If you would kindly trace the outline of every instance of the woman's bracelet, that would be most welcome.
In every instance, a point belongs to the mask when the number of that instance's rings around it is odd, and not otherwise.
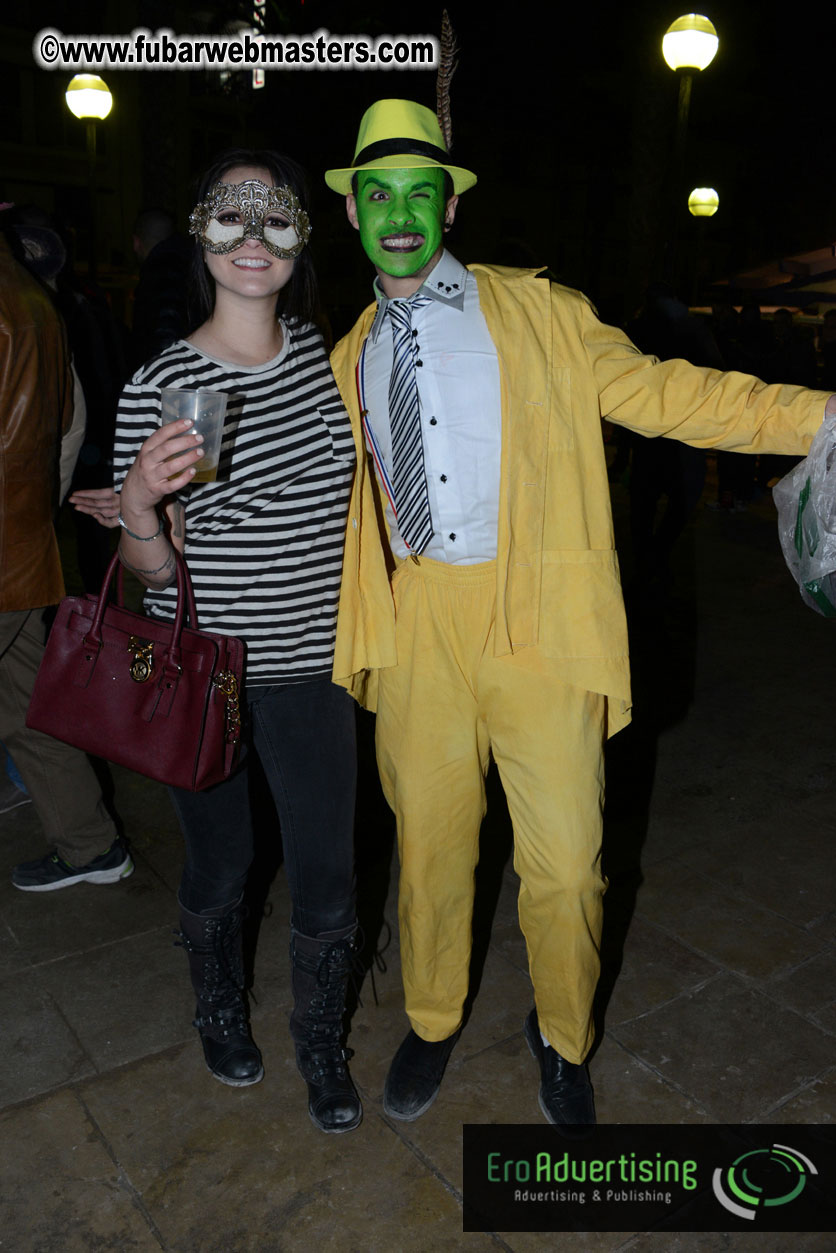
[[[163,522],[162,517],[159,517],[159,525],[157,530],[153,535],[145,537],[139,535],[130,530],[124,520],[120,511],[118,515],[118,521],[120,526],[126,531],[127,535],[136,540],[143,542],[149,542],[159,537],[163,532]]]

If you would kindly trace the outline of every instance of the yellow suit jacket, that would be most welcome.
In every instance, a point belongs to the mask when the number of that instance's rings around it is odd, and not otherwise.
[[[519,663],[544,669],[567,683],[608,696],[610,734],[629,722],[630,696],[627,632],[614,539],[601,422],[602,416],[647,436],[669,435],[695,446],[804,455],[823,417],[827,394],[793,386],[767,385],[743,373],[726,373],[644,355],[619,331],[601,323],[584,295],[537,278],[537,271],[473,265],[481,307],[498,354],[501,390],[502,434],[497,565],[495,655],[519,655]],[[376,305],[370,305],[332,353],[332,367],[353,425],[358,465],[350,504],[333,677],[369,709],[376,708],[377,670],[397,663],[393,601],[389,585],[390,551],[378,484],[364,445],[355,373],[360,350],[372,324]]]

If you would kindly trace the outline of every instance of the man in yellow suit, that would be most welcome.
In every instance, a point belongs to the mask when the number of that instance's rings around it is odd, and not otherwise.
[[[626,626],[613,535],[601,416],[648,436],[670,436],[701,447],[803,454],[824,415],[827,395],[645,356],[619,331],[601,324],[585,296],[540,279],[536,271],[460,265],[442,246],[461,192],[475,184],[475,174],[451,164],[435,115],[411,101],[382,100],[365,112],[352,166],[326,172],[328,186],[346,196],[348,216],[376,270],[375,300],[333,352],[332,365],[354,425],[358,466],[349,518],[334,677],[377,714],[377,754],[384,792],[397,817],[400,863],[399,912],[403,977],[410,1030],[395,1056],[386,1081],[383,1106],[392,1117],[413,1121],[432,1104],[459,1033],[468,986],[474,877],[489,755],[496,761],[513,821],[519,905],[536,1005],[525,1021],[525,1036],[540,1068],[540,1106],[564,1136],[584,1135],[596,1117],[585,1057],[592,1043],[591,1007],[598,976],[604,882],[600,869],[604,741],[629,721],[630,700]]]

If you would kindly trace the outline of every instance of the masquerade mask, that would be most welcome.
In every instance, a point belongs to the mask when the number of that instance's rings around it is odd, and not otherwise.
[[[309,219],[292,189],[288,186],[270,187],[258,180],[248,180],[240,184],[215,183],[204,200],[191,212],[189,230],[206,250],[221,255],[234,251],[248,239],[259,240],[274,257],[289,259],[297,257],[308,241],[311,231]]]

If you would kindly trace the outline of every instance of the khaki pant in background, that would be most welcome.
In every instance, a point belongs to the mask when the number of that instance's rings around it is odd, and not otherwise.
[[[495,562],[456,567],[423,559],[403,562],[393,575],[398,665],[381,671],[376,733],[378,762],[385,795],[396,815],[401,866],[399,897],[401,953],[407,1012],[416,1034],[429,1041],[444,1040],[458,1028],[468,987],[474,884],[480,824],[486,808],[484,778],[492,751],[505,792],[514,831],[514,866],[520,878],[519,917],[525,939],[541,1030],[563,1057],[577,1065],[593,1043],[591,1008],[598,977],[604,883],[600,871],[606,698],[559,682],[536,648],[498,659],[493,657],[493,626],[496,591]]]
[[[12,756],[43,826],[49,848],[55,848],[62,859],[74,866],[84,866],[106,851],[117,837],[115,825],[106,808],[98,781],[87,756],[81,751],[25,726],[25,717],[44,647],[43,609],[0,614],[0,738]]]

